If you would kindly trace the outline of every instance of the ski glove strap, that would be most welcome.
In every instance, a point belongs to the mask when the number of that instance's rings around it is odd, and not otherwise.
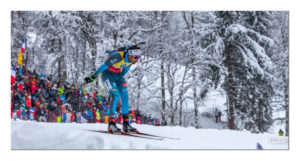
[[[85,78],[85,82],[86,84],[94,81],[95,77],[93,76],[89,77],[87,77]]]

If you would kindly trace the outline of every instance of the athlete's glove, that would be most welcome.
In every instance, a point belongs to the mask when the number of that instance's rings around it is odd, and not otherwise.
[[[86,84],[87,84],[94,81],[95,78],[96,80],[96,77],[92,76],[91,77],[87,77],[84,79]]]

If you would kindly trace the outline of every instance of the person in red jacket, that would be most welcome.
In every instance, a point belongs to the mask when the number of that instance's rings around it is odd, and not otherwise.
[[[97,99],[96,98],[96,92],[93,92],[93,100]]]
[[[31,96],[28,96],[26,99],[25,103],[28,108],[32,107],[31,98]]]
[[[96,123],[96,115],[97,117],[96,112],[96,107],[94,107],[92,108],[93,118],[93,123]]]
[[[32,94],[34,94],[36,89],[37,89],[36,84],[36,79],[34,78],[31,82],[31,86],[32,84],[31,89]]]
[[[18,89],[19,91],[23,91],[24,87],[23,85],[23,81],[21,81],[18,85]]]

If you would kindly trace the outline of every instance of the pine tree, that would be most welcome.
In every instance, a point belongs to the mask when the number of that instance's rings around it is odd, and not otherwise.
[[[264,26],[261,24],[269,24],[268,16],[257,18],[256,15],[263,16],[254,12],[216,12],[219,21],[218,24],[219,26],[218,31],[223,40],[225,48],[224,52],[225,62],[228,71],[226,84],[225,87],[228,93],[229,103],[229,128],[232,129],[245,127],[247,129],[256,132],[263,132],[268,130],[271,124],[272,109],[270,106],[270,102],[274,93],[272,83],[272,76],[269,71],[272,67],[272,62],[266,52],[266,47],[271,45],[272,41],[265,32],[269,26]],[[241,127],[236,126],[237,122]],[[248,22],[242,20],[250,20]],[[262,21],[268,21],[266,22],[260,22]]]

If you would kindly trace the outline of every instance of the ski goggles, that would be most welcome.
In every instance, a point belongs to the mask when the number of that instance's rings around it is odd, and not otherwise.
[[[140,59],[141,56],[133,56],[134,59]]]
[[[137,56],[141,56],[142,52],[142,51],[138,49],[133,49],[135,50],[130,50],[128,51],[129,55]]]

